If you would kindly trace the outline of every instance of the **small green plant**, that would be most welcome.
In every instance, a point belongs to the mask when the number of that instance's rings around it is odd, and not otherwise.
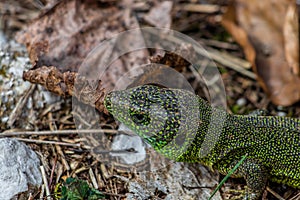
[[[86,181],[69,177],[66,180],[62,185],[60,195],[61,193],[61,200],[93,200],[104,199],[106,196],[99,191],[93,188],[90,188]]]

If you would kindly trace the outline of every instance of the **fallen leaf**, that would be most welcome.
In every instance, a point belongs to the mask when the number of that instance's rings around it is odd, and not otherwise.
[[[57,4],[47,12],[37,18],[25,29],[17,34],[16,38],[18,42],[26,44],[34,69],[43,66],[55,66],[62,72],[69,71],[73,71],[77,72],[83,61],[92,50],[105,40],[111,38],[119,33],[129,29],[140,28],[134,17],[131,16],[128,26],[124,26],[122,23],[124,16],[121,8],[117,4],[109,3],[111,4],[88,0],[80,1],[73,0],[69,1],[62,1]],[[48,44],[45,48],[41,48],[42,44]],[[148,55],[147,53],[143,55],[145,59]],[[142,59],[136,58],[137,62]],[[122,67],[118,70],[122,71]],[[114,82],[117,80],[109,80]]]
[[[292,0],[268,0],[264,1],[258,0],[249,1],[243,0],[236,0],[224,16],[222,22],[223,26],[230,32],[235,39],[243,48],[247,59],[252,63],[252,67],[257,76],[259,82],[274,104],[279,105],[288,106],[300,100],[300,81],[298,73],[299,69],[299,50],[298,27],[298,20],[296,10],[296,1]]]
[[[92,106],[99,110],[105,112],[103,103],[105,92],[111,90],[115,85],[120,77],[132,68],[145,63],[149,54],[146,49],[132,52],[128,51],[123,55],[118,55],[119,51],[113,51],[112,55],[116,59],[102,77],[98,77],[102,72],[97,65],[93,65],[93,57],[96,57],[96,63],[105,52],[98,52],[90,57],[89,53],[105,41],[120,33],[130,29],[139,28],[137,21],[133,15],[123,14],[121,7],[113,2],[107,3],[87,0],[81,1],[72,0],[70,1],[61,1],[37,18],[28,26],[17,34],[17,41],[26,45],[33,68],[23,74],[23,79],[36,84],[41,84],[48,90],[63,97],[74,96],[84,103]],[[132,47],[139,47],[143,41],[138,34],[123,37],[117,44],[119,48],[127,50],[128,44]],[[130,44],[132,38],[128,38],[133,36],[138,43]],[[123,18],[127,18],[127,25],[122,24]],[[83,63],[88,57],[92,62]],[[88,72],[90,76],[83,78]]]

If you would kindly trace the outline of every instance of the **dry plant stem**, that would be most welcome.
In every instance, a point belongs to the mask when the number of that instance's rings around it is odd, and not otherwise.
[[[85,154],[83,154],[78,163],[77,161],[74,167],[73,165],[73,168],[69,176],[72,177],[73,175],[73,173],[74,175],[80,163],[82,163],[82,161],[83,161],[85,156],[87,155]]]
[[[233,59],[228,58],[228,56],[216,50],[212,49],[206,49],[209,56],[211,58],[217,62],[221,63],[222,65],[227,66],[227,67],[232,69],[248,77],[255,80],[256,79],[256,75],[252,72],[247,70],[240,66],[243,66],[243,63],[237,61],[237,59],[233,60]],[[198,49],[200,50],[198,51],[204,51],[202,50]]]
[[[52,167],[49,181],[49,185],[52,185],[53,178],[55,171],[55,170],[57,166],[57,160],[58,158],[56,154],[54,158],[54,163]]]
[[[63,165],[58,162],[57,164],[56,173],[56,178],[55,183],[57,183],[61,180],[64,173]],[[67,176],[69,174],[67,171]]]
[[[187,11],[191,12],[208,13],[215,13],[220,11],[221,9],[221,7],[217,5],[201,4],[183,4],[181,9]]]
[[[12,126],[16,120],[17,119],[18,119],[21,114],[23,110],[23,108],[27,102],[28,98],[33,92],[35,88],[35,85],[31,85],[30,87],[19,100],[10,115],[7,123],[9,127],[13,127]]]
[[[102,173],[104,178],[107,179],[111,178],[110,177],[110,176],[107,170],[105,165],[102,163],[100,165],[101,173]]]
[[[39,199],[44,199],[45,186],[43,184],[41,187],[41,190],[40,194]]]
[[[89,170],[89,174],[94,188],[97,189],[98,189],[98,184],[96,180],[96,178],[92,169],[91,167]]]
[[[115,196],[121,198],[125,198],[128,196],[126,195],[118,194],[114,193],[110,193],[101,191],[101,193],[102,193],[109,196]]]
[[[89,105],[94,107],[101,112],[109,113],[105,109],[103,103],[105,95],[105,89],[103,88],[100,80],[96,83],[96,87],[91,86],[90,81],[85,78],[86,77],[81,76],[77,73],[68,71],[63,73],[59,71],[56,67],[52,66],[48,67],[44,66],[39,68],[30,70],[23,73],[23,79],[32,83],[39,84],[41,85],[51,92],[63,97],[73,96],[82,102]]]
[[[41,171],[44,184],[46,192],[47,200],[51,200],[50,194],[50,190],[48,185],[47,176],[45,172],[44,166],[40,166]]]
[[[266,190],[276,197],[278,200],[284,200],[284,198],[283,198],[277,193],[267,186],[266,189]]]
[[[211,46],[223,49],[234,50],[238,50],[239,48],[239,46],[235,44],[233,44],[226,42],[210,39],[207,39],[201,38],[202,39],[198,42],[201,44],[203,43],[204,44],[207,46]],[[243,62],[245,62],[244,59]],[[251,65],[250,66],[251,68]]]
[[[63,164],[66,170],[69,171],[70,169],[70,167],[68,163],[65,158],[65,156],[62,150],[61,151],[61,147],[59,145],[55,145],[57,152],[60,156],[61,160],[61,161]]]
[[[76,175],[80,173],[88,170],[90,168],[86,167],[82,167],[78,169],[73,173]]]
[[[34,200],[34,198],[32,194],[29,194],[28,200]]]
[[[105,183],[101,176],[98,166],[97,168],[96,166],[95,170],[96,178],[98,185],[99,188],[104,188],[105,187]]]
[[[240,66],[242,66],[249,65],[250,64],[246,61],[241,62],[242,59],[231,59],[235,57],[231,56],[225,55],[219,51],[211,48],[200,48],[197,46],[193,46],[194,50],[199,54],[203,56],[207,57],[221,64],[238,72],[252,79],[256,80],[257,77],[256,76],[254,73],[247,70]],[[174,37],[170,36],[166,38],[167,40],[180,43],[182,41]],[[157,61],[156,59],[152,59],[151,62],[153,63],[157,63]],[[163,63],[167,65],[169,64],[167,63]],[[180,66],[175,66],[178,67]]]
[[[10,132],[9,130],[4,132],[0,133],[0,138],[3,137],[15,136],[26,135],[32,136],[33,135],[64,135],[77,134],[81,134],[100,133],[107,133],[111,134],[124,133],[121,131],[110,129],[98,129],[82,130],[78,129],[80,130],[71,129],[73,130],[65,130],[47,131],[18,131],[20,132],[14,131]]]
[[[288,200],[299,200],[300,198],[300,193],[298,193],[293,197]]]
[[[29,142],[43,144],[54,144],[63,146],[67,146],[76,147],[78,148],[82,146],[81,144],[74,144],[62,142],[52,141],[35,140],[33,139],[17,138],[16,138],[17,140],[25,142]]]
[[[225,60],[226,59],[230,60],[235,63],[239,66],[245,69],[251,69],[251,63],[250,63],[247,61],[238,57],[232,55],[226,52],[220,52],[221,56],[223,56]]]

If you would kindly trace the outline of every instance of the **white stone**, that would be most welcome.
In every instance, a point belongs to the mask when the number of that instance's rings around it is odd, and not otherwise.
[[[38,157],[35,152],[28,147],[23,143],[15,139],[8,138],[0,139],[0,199],[10,199],[17,194],[28,190],[28,184],[35,185],[41,185],[42,181],[42,177],[39,170],[40,162]]]

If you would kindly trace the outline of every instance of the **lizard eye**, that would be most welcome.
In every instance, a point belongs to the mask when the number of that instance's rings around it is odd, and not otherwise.
[[[138,125],[146,125],[148,124],[150,120],[148,116],[145,114],[138,114],[136,113],[132,115],[132,118],[133,122],[137,124]]]

